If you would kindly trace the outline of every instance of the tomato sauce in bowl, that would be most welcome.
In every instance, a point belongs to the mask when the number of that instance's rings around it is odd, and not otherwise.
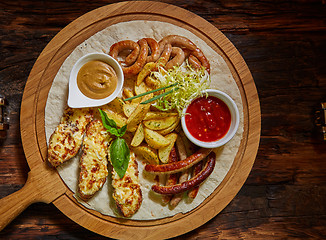
[[[208,89],[202,92],[204,97],[198,97],[192,100],[190,104],[183,110],[183,115],[181,118],[181,122],[183,130],[188,139],[195,144],[201,147],[208,148],[214,148],[219,147],[225,144],[230,140],[231,140],[237,131],[239,125],[240,117],[238,109],[232,98],[225,93],[215,89]]]
[[[216,141],[220,139],[225,136],[229,129],[231,124],[231,114],[229,109],[225,103],[220,99],[216,97],[212,96],[206,97],[201,97],[194,100],[188,107],[186,111],[185,120],[186,125],[188,130],[192,136],[201,141],[205,142],[209,142]]]

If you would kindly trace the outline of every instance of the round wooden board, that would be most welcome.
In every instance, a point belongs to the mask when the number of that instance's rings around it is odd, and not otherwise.
[[[185,214],[178,214],[172,217],[156,220],[143,221],[127,220],[106,216],[82,206],[72,197],[72,192],[66,187],[65,193],[53,199],[54,205],[67,216],[82,226],[97,233],[108,237],[122,239],[164,239],[180,235],[190,231],[205,223],[218,214],[233,199],[244,183],[249,174],[255,159],[260,139],[260,109],[258,95],[250,72],[243,58],[232,44],[219,30],[202,18],[186,10],[164,3],[144,1],[136,1],[132,2],[123,2],[110,5],[94,10],[82,16],[74,21],[57,34],[45,48],[37,60],[29,76],[24,92],[21,113],[21,129],[23,146],[28,163],[32,171],[41,165],[45,165],[47,149],[44,127],[44,119],[47,96],[54,78],[63,62],[78,45],[100,30],[117,23],[133,20],[150,20],[166,22],[185,28],[201,38],[213,49],[222,56],[228,65],[241,93],[243,103],[244,125],[244,132],[240,147],[233,164],[226,177],[214,192],[202,204],[192,211]],[[54,177],[59,186],[62,182],[57,173]],[[46,168],[52,175],[53,169]]]

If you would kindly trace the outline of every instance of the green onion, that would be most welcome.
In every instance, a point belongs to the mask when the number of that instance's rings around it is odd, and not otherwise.
[[[178,90],[179,88],[177,87],[173,89],[163,93],[152,98],[143,102],[140,103],[142,104],[146,104],[156,100],[173,92],[174,91]],[[175,85],[174,83],[173,85]]]
[[[153,90],[143,93],[140,94],[126,99],[124,99],[124,101],[128,101],[133,99],[141,97],[148,94],[162,90],[178,85],[178,83],[175,83],[168,86],[164,87],[163,87]],[[146,101],[152,100],[150,99]],[[158,96],[160,96],[159,94]]]

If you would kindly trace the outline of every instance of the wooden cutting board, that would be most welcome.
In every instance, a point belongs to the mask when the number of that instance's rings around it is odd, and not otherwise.
[[[67,216],[77,223],[86,228],[97,233],[108,237],[122,239],[165,239],[180,235],[192,230],[205,223],[218,214],[233,199],[244,183],[249,174],[255,159],[260,139],[260,109],[257,91],[250,72],[244,60],[234,46],[219,30],[202,18],[184,9],[163,3],[146,1],[136,1],[112,4],[92,11],[75,20],[56,35],[39,56],[29,76],[24,92],[21,109],[21,133],[23,146],[27,161],[31,170],[26,184],[21,190],[0,200],[0,229],[4,228],[9,222],[29,205],[34,202],[41,202],[52,203]],[[202,204],[192,211],[185,214],[178,214],[172,217],[156,220],[145,221],[127,220],[106,216],[82,206],[72,197],[72,193],[62,181],[57,172],[46,164],[46,158],[47,148],[44,127],[44,119],[47,96],[54,78],[63,62],[78,45],[97,32],[113,24],[131,20],[150,20],[166,22],[185,28],[201,38],[213,49],[222,56],[228,65],[241,93],[243,103],[244,127],[244,132],[240,147],[230,171],[218,187]]]

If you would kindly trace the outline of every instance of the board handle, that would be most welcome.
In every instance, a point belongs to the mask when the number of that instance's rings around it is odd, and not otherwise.
[[[42,202],[49,203],[53,201],[60,196],[65,193],[65,187],[57,184],[54,186],[53,182],[56,182],[49,176],[41,175],[35,171],[30,171],[28,174],[28,178],[26,184],[19,190],[1,199],[0,200],[0,231],[2,230],[14,219],[24,210],[33,203],[38,202]]]

